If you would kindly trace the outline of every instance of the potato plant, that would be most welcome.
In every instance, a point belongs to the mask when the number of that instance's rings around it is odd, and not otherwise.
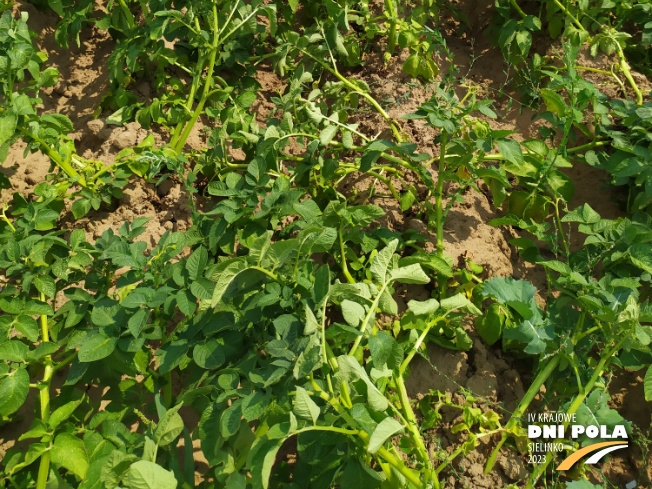
[[[135,122],[148,134],[106,163],[79,156],[70,117],[43,110],[43,92],[56,84],[60,75],[36,45],[27,14],[7,5],[0,17],[0,161],[18,141],[50,158],[50,174],[27,195],[15,193],[0,215],[0,427],[30,421],[0,461],[0,487],[20,489],[263,488],[446,488],[465,456],[488,443],[484,472],[493,474],[498,456],[528,454],[524,414],[534,409],[575,414],[581,422],[635,428],[610,406],[609,377],[616,370],[644,371],[644,401],[652,401],[652,246],[652,173],[649,147],[652,106],[631,70],[648,71],[649,2],[496,1],[494,32],[508,70],[516,69],[539,123],[536,139],[498,125],[505,112],[474,82],[461,84],[442,18],[453,15],[460,28],[475,29],[464,12],[448,2],[258,1],[229,0],[109,2],[101,8],[85,0],[40,2],[59,16],[55,39],[64,50],[90,27],[110,34],[114,48],[107,61],[108,87],[94,113],[112,127]],[[420,399],[411,398],[406,385],[417,356],[428,359],[428,344],[473,353],[479,341],[531,370],[531,381],[512,413],[468,389],[460,396],[433,390]],[[447,254],[447,222],[471,192],[483,193],[503,214],[489,223],[521,232],[511,243],[522,259],[544,271],[548,285],[544,298],[528,280],[489,275],[490,266]],[[141,239],[149,219],[140,217],[90,238],[73,220],[116,208],[127,184],[160,186],[167,179],[179,183],[189,197],[189,228],[165,232],[150,245]],[[604,219],[587,203],[572,206],[576,183],[566,172],[577,164],[604,170],[613,185],[628,189],[623,217]],[[361,74],[373,56],[401,71],[428,94],[416,107],[397,115]],[[581,465],[575,482],[560,478],[552,469],[556,454],[550,453],[517,486],[580,489],[594,486]],[[609,97],[582,74],[592,70],[577,63],[582,49],[614,56],[611,70],[593,70],[618,82],[621,97]],[[421,220],[432,239],[412,229],[389,229],[379,224],[391,208]],[[270,112],[257,115],[255,105],[264,98],[257,72],[271,69],[282,83],[268,100]],[[534,36],[548,36],[558,56],[530,55]],[[462,434],[462,441],[448,450],[433,436],[439,429]],[[422,123],[430,136],[427,150],[410,136],[408,125]],[[152,96],[138,98],[132,89],[137,80],[150,82]],[[188,146],[190,134],[200,126],[207,136],[199,149]],[[344,184],[362,175],[370,182],[362,191],[347,190]],[[405,286],[422,287],[425,297],[400,299]],[[585,438],[565,443],[564,455],[590,440]],[[381,132],[372,132],[364,114],[379,121]],[[11,188],[12,180],[0,173],[0,187]],[[452,410],[458,417],[447,425],[443,418]]]

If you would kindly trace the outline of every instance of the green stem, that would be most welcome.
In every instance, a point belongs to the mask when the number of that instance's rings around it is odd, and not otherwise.
[[[22,134],[31,138],[37,142],[41,148],[42,151],[58,166],[71,178],[78,178],[77,183],[83,187],[86,187],[86,183],[85,178],[74,169],[68,162],[64,161],[60,154],[53,150],[49,145],[49,144],[35,134],[31,133],[26,129],[18,126],[18,129]]]
[[[553,4],[554,2],[562,11],[566,15],[570,18],[573,23],[577,26],[580,31],[582,31],[586,32],[586,29],[584,27],[574,15],[558,0],[553,0]]]
[[[510,0],[510,3],[515,10],[524,18],[528,16],[527,15],[521,8],[517,3],[516,0]]]
[[[195,124],[203,110],[211,85],[213,72],[216,60],[218,43],[219,39],[216,34],[214,38],[213,47],[211,54],[201,97],[189,121],[185,125],[180,137],[173,148],[177,154],[180,154]],[[213,13],[216,17],[216,12]]]
[[[484,473],[487,474],[492,470],[500,449],[507,439],[509,435],[509,431],[517,424],[527,408],[539,392],[541,387],[557,367],[561,359],[561,355],[555,355],[547,364],[545,368],[541,370],[524,396],[505,427],[501,439],[489,458],[485,467]]]
[[[403,376],[409,364],[418,351],[430,330],[442,317],[437,317],[429,322],[426,327],[417,340],[414,345],[410,352],[406,357],[402,363],[399,368],[399,375]]]
[[[459,446],[454,452],[449,455],[446,459],[435,471],[437,475],[453,461],[459,455],[464,452],[465,448],[464,446]],[[485,432],[476,435],[476,439],[479,439],[491,436],[499,432],[501,430],[493,430]],[[457,406],[451,406],[454,407],[459,407]]]
[[[397,192],[390,179],[378,173],[371,171],[367,171],[368,174],[376,178],[386,185],[389,189],[392,195],[397,201],[400,206],[400,197]]]
[[[555,217],[558,229],[561,236],[566,258],[570,255],[569,247],[563,231],[562,222],[560,218],[559,207],[559,203],[564,199],[557,198],[554,203],[555,213]]]
[[[390,25],[387,46],[387,51],[391,56],[395,49],[397,41],[397,31],[398,17],[396,7],[393,0],[385,0],[386,8],[388,12]]]
[[[40,417],[42,422],[47,425],[50,415],[50,386],[54,371],[51,355],[47,355],[44,360],[45,366],[42,380],[39,385],[40,409]],[[41,455],[36,484],[36,489],[45,489],[49,477],[51,457],[49,451]],[[42,344],[50,341],[47,320],[47,315],[40,315]],[[45,295],[41,292],[40,300],[45,303],[46,301]]]
[[[600,329],[600,327],[599,326],[595,326],[591,328],[590,328],[584,332],[577,335],[579,336],[575,337],[574,344],[576,344],[582,339],[593,332]]]
[[[636,101],[637,105],[643,105],[643,97],[642,93],[634,80],[630,70],[630,67],[625,57],[624,53],[620,44],[617,40],[614,40],[617,48],[617,54],[619,59],[621,71],[623,72],[630,85],[634,91],[636,96]]]
[[[443,189],[445,165],[447,137],[446,133],[442,132],[441,138],[439,164],[435,197],[436,197],[436,240],[437,256],[443,260],[444,247],[443,240],[443,227],[444,223],[442,197],[443,197]],[[437,278],[440,300],[445,297],[446,279],[440,272]]]
[[[378,294],[371,305],[367,314],[361,324],[360,328],[360,332],[363,333],[372,317],[374,316],[382,295],[385,291],[389,283],[384,283]],[[355,353],[364,335],[364,334],[357,337],[348,355],[352,357]]]
[[[78,352],[76,351],[75,351],[67,357],[62,360],[58,362],[54,365],[53,370],[55,372],[64,367],[70,364],[75,357],[76,357]]]
[[[394,377],[405,419],[407,421],[406,426],[412,440],[415,444],[421,461],[425,468],[425,477],[427,481],[432,481],[434,489],[439,489],[440,485],[431,463],[427,448],[426,448],[413,410],[406,389],[402,375]]]
[[[16,231],[15,227],[13,226],[11,222],[7,217],[5,213],[8,207],[5,203],[2,208],[1,214],[1,218],[6,222],[11,230],[11,231],[15,233]]]
[[[393,133],[398,142],[403,142],[403,140],[398,129],[393,120],[371,95],[363,91],[359,87],[343,76],[336,70],[320,59],[314,56],[304,49],[300,49],[301,52],[311,58],[325,69],[338,78],[345,85],[364,98],[377,110],[390,126]]]
[[[341,259],[341,265],[343,273],[346,278],[348,283],[352,284],[356,283],[355,280],[349,272],[346,260],[344,243],[343,238],[342,227],[340,226],[338,230],[338,234],[340,247]]]
[[[610,145],[609,141],[600,140],[596,140],[586,144],[569,148],[567,149],[567,153],[575,153],[584,151],[598,147]]]
[[[328,431],[348,435],[358,435],[360,432],[360,430],[349,430],[344,428],[340,428],[332,426],[309,426],[292,432],[292,435],[296,435],[300,433],[312,431]]]
[[[277,275],[276,275],[272,272],[270,272],[262,267],[256,266],[249,267],[266,275],[270,278],[276,282],[281,283]]]

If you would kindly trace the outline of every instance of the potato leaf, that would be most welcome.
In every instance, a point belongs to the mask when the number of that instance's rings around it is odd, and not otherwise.
[[[393,418],[388,417],[382,420],[375,429],[370,438],[367,449],[368,452],[373,454],[377,452],[382,445],[387,441],[387,439],[399,432],[404,428],[402,424],[397,421]]]

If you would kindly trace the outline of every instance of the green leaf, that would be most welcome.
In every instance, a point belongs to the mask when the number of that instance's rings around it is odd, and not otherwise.
[[[71,401],[56,409],[51,415],[48,421],[50,428],[54,429],[70,417],[75,410],[82,402],[82,398],[75,400]]]
[[[318,418],[320,413],[320,409],[304,388],[297,386],[296,389],[293,411],[298,417],[305,419],[312,420],[313,424],[316,424]]]
[[[194,313],[197,306],[197,302],[196,299],[189,289],[180,289],[176,295],[177,305],[180,311],[187,316],[190,316]]]
[[[227,478],[225,482],[225,487],[228,487],[230,489],[246,489],[246,480],[245,476],[238,472],[233,472]]]
[[[237,97],[236,102],[239,106],[243,108],[247,108],[251,106],[256,100],[256,93],[250,90],[249,90],[242,93]]]
[[[566,214],[562,219],[562,222],[577,222],[585,224],[590,224],[598,222],[600,219],[600,215],[595,211],[591,208],[589,204],[583,204],[583,205]]]
[[[296,12],[299,4],[299,0],[288,0],[288,3],[292,11],[292,12]]]
[[[387,289],[384,289],[381,294],[378,302],[378,306],[382,312],[394,316],[398,314],[398,305],[397,303]]]
[[[623,418],[615,409],[611,409],[608,404],[610,397],[608,393],[598,389],[594,389],[591,393],[578,408],[576,411],[576,420],[575,424],[587,426],[592,425],[600,426],[603,425],[607,428],[606,431],[610,434],[616,425],[623,425],[627,433],[631,435],[631,423]],[[603,439],[599,437],[594,438],[590,438],[585,434],[581,434],[577,441],[582,445],[589,443],[595,443],[601,441],[615,441],[612,439]],[[626,441],[620,437],[617,441]]]
[[[329,125],[324,128],[321,132],[319,136],[320,143],[324,146],[327,146],[333,139],[337,132],[337,126],[333,125]]]
[[[91,321],[97,326],[111,326],[117,323],[119,324],[123,318],[126,319],[124,310],[119,303],[111,299],[105,298],[97,302],[93,308],[91,315]]]
[[[247,268],[246,263],[242,260],[238,258],[221,263],[218,267],[216,267],[212,275],[212,279],[217,281],[215,287],[211,301],[211,307],[217,306],[221,301],[224,295],[236,276]]]
[[[526,319],[516,327],[505,328],[503,331],[504,338],[511,340],[515,340],[523,344],[527,345],[524,349],[525,353],[536,355],[542,353],[546,347],[546,341],[554,339],[554,327],[552,323],[543,321],[538,313],[528,319]]]
[[[363,380],[367,387],[367,403],[370,408],[377,412],[385,411],[389,405],[387,400],[384,396],[370,379],[367,373],[355,358],[347,355],[342,355],[337,358],[338,361],[339,371],[336,376],[340,382],[343,381],[347,382],[359,379]]]
[[[416,198],[415,194],[412,191],[408,190],[401,195],[400,202],[401,211],[405,212],[411,208]]]
[[[461,292],[455,295],[441,300],[440,303],[440,307],[447,313],[457,310],[465,311],[471,314],[480,315],[483,313],[469,300]]]
[[[440,307],[439,302],[435,299],[430,299],[423,301],[409,300],[408,305],[409,310],[413,312],[416,316],[426,316],[431,317]]]
[[[221,344],[218,339],[212,339],[202,344],[196,345],[193,351],[193,358],[199,367],[206,369],[214,369],[222,365],[226,360],[223,339]]]
[[[342,142],[343,144],[346,149],[350,149],[352,148],[354,143],[353,140],[352,133],[348,131],[344,131],[342,135]]]
[[[150,313],[150,311],[144,308],[140,308],[130,318],[128,321],[128,328],[131,334],[136,338],[140,336],[142,330],[145,325]]]
[[[0,382],[0,415],[7,416],[17,411],[23,404],[27,398],[29,387],[29,375],[26,369],[21,368],[6,376]]]
[[[515,309],[519,314],[525,318],[531,317],[533,312],[536,308],[535,296],[536,288],[530,283],[524,280],[515,280],[510,277],[505,278],[499,277],[495,277],[484,282],[481,294],[485,297],[494,297],[498,302],[509,305]]]
[[[0,117],[0,146],[1,146],[14,135],[17,124],[17,116],[13,113],[9,113]]]
[[[369,337],[368,344],[374,368],[381,369],[385,366],[391,370],[399,366],[403,359],[403,349],[391,335],[384,331],[379,331],[374,335]]]
[[[85,216],[90,211],[91,207],[91,202],[89,199],[82,197],[82,198],[75,200],[72,205],[72,212],[75,219],[79,219]]]
[[[631,246],[629,250],[631,260],[633,264],[644,270],[649,273],[652,273],[652,246],[648,243],[639,243]]]
[[[499,304],[492,304],[484,313],[483,315],[476,318],[475,325],[482,339],[487,343],[491,345],[498,341],[502,335],[503,327],[505,320],[505,316],[501,312]]]
[[[84,445],[82,440],[69,433],[62,433],[56,436],[51,452],[51,458],[53,463],[60,466],[73,473],[82,479],[85,477],[89,464],[88,457],[84,448]]]
[[[252,421],[261,417],[269,403],[269,396],[265,396],[264,392],[258,391],[254,391],[242,400],[242,412],[246,421]]]
[[[15,340],[10,340],[0,344],[0,360],[12,362],[25,362],[29,352],[29,347],[17,339]]]
[[[34,284],[39,292],[43,294],[49,298],[54,298],[56,294],[56,285],[53,278],[48,275],[43,275],[34,277]]]
[[[202,246],[201,246],[195,250],[187,260],[186,265],[186,270],[188,271],[189,275],[192,280],[196,280],[203,276],[206,266],[208,262],[208,253],[206,249]]]
[[[24,315],[19,315],[17,321],[14,325],[15,329],[22,334],[29,340],[34,343],[38,341],[39,335],[39,331],[38,324],[35,319],[30,316]]]
[[[223,438],[227,438],[236,434],[241,424],[242,416],[241,399],[238,399],[222,413],[220,420],[220,432]]]
[[[370,437],[367,449],[368,452],[373,454],[377,452],[387,440],[389,438],[403,429],[403,425],[394,419],[389,417],[382,420],[378,425]]]
[[[181,403],[168,410],[157,425],[153,435],[153,439],[158,446],[165,446],[171,443],[182,433],[184,426],[183,420],[178,412],[182,405]]]
[[[144,460],[140,460],[131,465],[122,482],[125,487],[129,489],[177,489],[177,481],[173,473],[152,462]]]
[[[605,486],[601,485],[597,485],[592,483],[586,479],[579,479],[581,480],[570,481],[566,483],[565,488],[568,489],[604,489]]]
[[[543,87],[540,91],[546,105],[548,111],[552,112],[562,117],[566,114],[567,106],[563,98],[557,93],[551,90]]]
[[[408,74],[414,78],[418,77],[419,71],[420,59],[417,53],[412,53],[405,61],[402,66],[403,71]]]
[[[86,339],[79,350],[78,356],[79,362],[93,362],[107,357],[114,351],[118,341],[119,337],[110,337],[100,331]]]
[[[394,239],[373,258],[370,268],[370,272],[377,284],[385,284],[386,278],[387,270],[393,255],[398,245],[398,239]]]
[[[358,303],[344,299],[341,304],[342,314],[346,322],[350,325],[354,327],[358,327],[366,315],[366,311],[364,307]]]
[[[247,465],[251,472],[252,476],[252,483],[253,489],[267,489],[269,486],[269,480],[272,469],[274,465],[277,453],[286,437],[270,440],[264,438],[260,438],[258,443],[254,444],[247,457]]]
[[[115,487],[120,485],[120,481],[129,469],[132,462],[136,460],[137,456],[133,454],[128,455],[123,453],[118,450],[113,450],[106,458],[105,462],[102,467],[100,479],[103,484],[97,489],[103,489],[106,487]],[[92,464],[90,468],[92,471]]]
[[[524,166],[524,160],[522,150],[520,145],[517,141],[509,139],[500,139],[496,141],[499,149],[503,156],[508,162],[520,167]]]
[[[342,473],[339,483],[340,489],[374,489],[378,487],[383,480],[379,474],[369,467],[361,463],[356,459],[349,459]]]
[[[424,272],[420,265],[415,263],[404,267],[397,268],[391,271],[390,275],[390,279],[403,283],[410,284],[425,284],[430,282],[429,277]]]
[[[649,366],[644,379],[644,392],[645,400],[648,401],[652,401],[652,365],[650,366]]]

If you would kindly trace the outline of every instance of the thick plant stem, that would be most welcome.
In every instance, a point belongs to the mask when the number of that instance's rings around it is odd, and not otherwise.
[[[396,7],[393,0],[385,0],[386,7],[390,20],[389,37],[388,35],[387,52],[391,56],[395,49],[397,41],[397,29],[398,19]]]
[[[409,364],[415,355],[418,351],[430,330],[442,317],[438,317],[429,321],[429,322],[415,343],[414,346],[408,354],[402,363],[399,368],[399,375],[403,376]]]
[[[516,1],[517,0],[510,0],[510,3],[515,10],[524,18],[528,16],[527,15],[521,8]]]
[[[50,387],[51,381],[54,371],[52,359],[50,355],[45,356],[45,367],[42,381],[39,385],[40,407],[40,413],[41,421],[47,425],[50,415]],[[51,457],[49,450],[41,456],[40,461],[36,485],[36,489],[45,489],[49,477]],[[49,333],[46,314],[40,316],[41,328],[41,339],[43,343],[49,342]],[[42,302],[46,302],[45,296],[41,292],[40,299]]]
[[[496,461],[500,449],[507,439],[509,435],[509,431],[517,424],[530,404],[538,393],[541,387],[557,367],[561,359],[561,355],[557,355],[550,360],[546,366],[536,377],[507,424],[499,442],[489,458],[485,467],[485,474],[490,473]]]
[[[203,110],[203,108],[206,102],[208,93],[210,89],[211,82],[216,59],[218,43],[218,38],[216,33],[207,71],[204,85],[202,95],[189,121],[187,122],[181,135],[173,148],[177,153],[181,152],[195,124]]]
[[[447,137],[447,133],[442,133],[441,138],[440,152],[438,172],[436,191],[435,195],[436,199],[436,240],[437,256],[441,259],[443,259],[444,246],[443,241],[443,226],[444,222],[443,211],[443,201],[442,203],[445,164]],[[446,282],[446,278],[440,273],[437,278],[440,300],[445,296]]]
[[[636,101],[637,105],[643,105],[643,97],[642,93],[634,80],[630,70],[630,67],[626,59],[622,48],[619,43],[615,41],[617,48],[617,54],[619,59],[621,71],[622,71],[636,95]]]
[[[342,230],[341,226],[338,231],[339,242],[340,246],[341,257],[342,257],[341,263],[342,271],[346,278],[348,283],[353,284],[355,283],[355,280],[349,272],[346,260],[344,243],[343,239]]]
[[[570,255],[570,251],[563,229],[559,211],[559,203],[564,200],[559,198],[554,202],[556,226],[559,230],[559,235],[561,236],[566,258]]]
[[[396,383],[401,404],[405,418],[407,422],[407,429],[410,434],[410,438],[415,444],[420,458],[425,467],[426,482],[432,481],[434,489],[439,489],[440,485],[435,472],[432,467],[428,451],[424,444],[422,436],[419,430],[417,420],[411,405],[402,376],[393,376]]]

